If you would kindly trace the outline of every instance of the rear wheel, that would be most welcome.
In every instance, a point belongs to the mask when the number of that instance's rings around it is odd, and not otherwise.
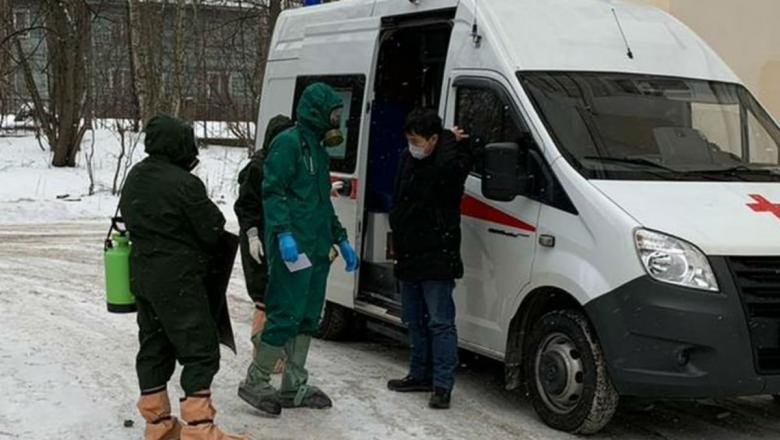
[[[324,340],[341,340],[345,338],[349,335],[354,319],[354,312],[340,305],[328,301],[325,306],[323,315],[318,332],[314,336]]]
[[[562,310],[548,313],[537,321],[528,339],[524,352],[524,370],[526,386],[535,409],[545,423],[556,429],[577,434],[594,434],[609,423],[618,405],[619,397],[609,377],[603,353],[596,337],[585,315],[578,310]]]

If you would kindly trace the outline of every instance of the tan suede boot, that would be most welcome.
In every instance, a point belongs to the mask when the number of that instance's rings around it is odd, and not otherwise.
[[[212,404],[211,395],[207,390],[181,400],[181,417],[187,424],[181,431],[181,440],[250,440],[245,436],[240,436],[223,433],[214,423],[214,418],[216,415],[216,411]]]
[[[171,408],[167,390],[164,389],[160,391],[152,394],[142,395],[139,400],[137,406],[141,414],[147,422],[145,430],[145,440],[179,440],[182,426],[176,418],[171,416]]]
[[[254,336],[262,333],[267,320],[267,314],[266,316],[264,305],[260,303],[255,303],[255,310],[253,315],[251,335],[253,341],[255,340]],[[284,369],[284,359],[280,359],[276,364],[273,371],[273,374],[281,374]],[[253,349],[253,353],[252,357],[255,358],[257,349],[256,345]]]

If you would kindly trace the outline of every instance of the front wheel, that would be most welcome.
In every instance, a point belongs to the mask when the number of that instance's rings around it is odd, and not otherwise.
[[[609,377],[604,356],[599,343],[585,315],[578,310],[562,310],[548,313],[536,322],[525,346],[524,369],[526,386],[535,409],[544,422],[555,429],[578,434],[594,434],[609,423],[617,408],[619,397]]]

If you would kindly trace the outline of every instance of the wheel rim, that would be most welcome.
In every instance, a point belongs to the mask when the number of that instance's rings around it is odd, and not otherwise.
[[[537,350],[535,364],[536,385],[540,395],[548,408],[559,414],[566,414],[574,410],[582,398],[584,387],[584,371],[582,359],[579,351],[571,338],[561,333],[554,333],[545,337]]]

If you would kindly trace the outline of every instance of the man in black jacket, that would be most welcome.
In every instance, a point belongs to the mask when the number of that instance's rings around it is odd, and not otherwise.
[[[443,130],[440,117],[433,110],[416,110],[408,118],[405,131],[410,147],[403,154],[395,188],[394,203],[390,216],[396,260],[395,273],[401,285],[403,320],[408,326],[412,348],[409,374],[405,378],[388,382],[388,387],[397,392],[433,391],[429,406],[436,409],[449,408],[455,370],[458,364],[454,301],[452,297],[456,279],[463,277],[463,265],[460,254],[461,235],[460,226],[460,209],[465,182],[473,163],[471,151],[462,132],[455,127],[454,132]]]

